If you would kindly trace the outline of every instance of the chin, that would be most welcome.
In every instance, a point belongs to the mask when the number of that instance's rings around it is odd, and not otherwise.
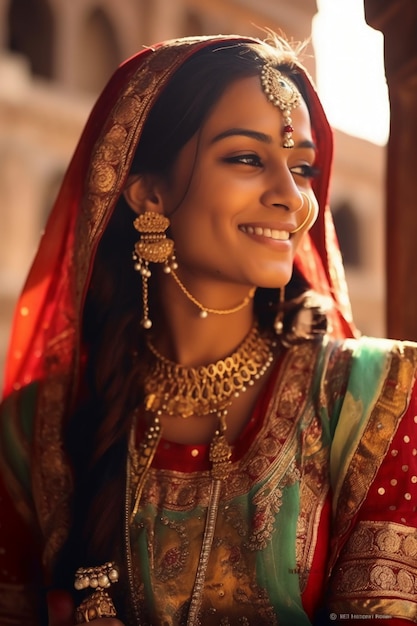
[[[258,287],[263,288],[274,289],[278,289],[288,284],[292,276],[293,268],[292,268],[287,272],[276,272],[272,274],[268,272],[268,275],[258,276],[256,280],[252,283]]]
[[[250,272],[253,282],[252,284],[266,288],[279,288],[288,283],[292,277],[293,271],[293,259],[287,259],[286,262],[278,263],[264,263],[266,264],[259,263],[256,267],[252,267]]]

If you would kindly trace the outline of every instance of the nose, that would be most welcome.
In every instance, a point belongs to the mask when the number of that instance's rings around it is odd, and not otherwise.
[[[304,200],[302,194],[297,186],[291,173],[285,168],[286,172],[282,169],[275,171],[268,182],[262,197],[262,202],[264,206],[272,208],[282,207],[288,211],[296,212],[303,207]]]

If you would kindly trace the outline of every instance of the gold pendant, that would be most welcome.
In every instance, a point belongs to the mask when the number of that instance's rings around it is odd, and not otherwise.
[[[211,474],[214,480],[225,480],[229,477],[230,470],[232,450],[224,434],[225,428],[223,425],[219,430],[217,430],[213,439],[210,445],[210,450],[209,457],[212,464]]]

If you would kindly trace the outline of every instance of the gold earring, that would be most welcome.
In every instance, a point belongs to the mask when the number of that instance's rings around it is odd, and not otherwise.
[[[283,331],[284,325],[284,316],[285,290],[285,286],[282,286],[279,290],[279,298],[278,309],[277,314],[274,321],[274,330],[277,335],[281,335]]]
[[[306,218],[303,221],[298,227],[291,231],[291,235],[302,230],[309,221],[311,217],[311,215],[313,211],[313,204],[310,197],[304,192],[300,192],[303,198],[305,197],[307,200],[308,205],[307,214]],[[302,203],[298,210],[300,210],[304,204],[304,199]]]
[[[169,228],[170,222],[168,218],[156,212],[146,211],[135,219],[133,223],[136,230],[140,233],[141,237],[139,241],[135,244],[133,255],[135,269],[141,273],[142,281],[143,317],[141,323],[145,329],[150,329],[152,325],[149,315],[148,281],[151,276],[151,271],[149,267],[149,263],[165,263],[172,254],[174,246],[173,240],[167,237],[165,231]]]

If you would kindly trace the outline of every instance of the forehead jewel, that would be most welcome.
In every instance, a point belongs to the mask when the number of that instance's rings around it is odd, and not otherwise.
[[[263,65],[260,78],[263,91],[274,106],[278,107],[281,111],[283,116],[283,147],[287,148],[291,148],[295,145],[292,136],[293,130],[291,115],[292,110],[300,105],[301,101],[301,95],[294,83],[293,83],[276,68],[270,62],[266,61]]]

